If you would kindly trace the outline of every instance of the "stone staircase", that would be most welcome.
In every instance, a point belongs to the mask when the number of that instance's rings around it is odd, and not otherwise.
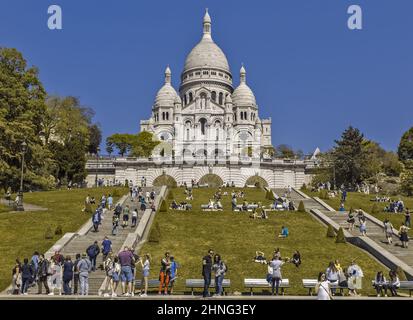
[[[131,213],[128,227],[122,228],[120,220],[117,236],[112,236],[112,223],[113,211],[106,210],[105,214],[102,215],[102,221],[97,232],[93,232],[93,227],[84,235],[76,234],[67,245],[65,245],[61,251],[62,255],[71,257],[74,262],[76,254],[80,254],[85,253],[86,249],[96,241],[101,249],[101,244],[105,236],[108,236],[112,243],[112,251],[116,254],[121,250],[124,243],[129,234],[134,232],[138,226],[143,213],[140,209],[140,205],[139,204],[138,212],[138,218],[136,226],[132,229],[131,224]],[[89,295],[97,295],[105,277],[105,271],[100,268],[102,265],[102,254],[100,253],[97,258],[96,271],[90,273],[89,278]],[[138,206],[137,200],[131,201],[130,195],[128,195],[122,204],[122,206],[129,205],[131,212]],[[145,196],[146,191],[155,191],[157,196],[159,195],[160,188],[152,187],[145,187],[147,188],[142,188]],[[37,286],[29,288],[28,295],[37,293]]]

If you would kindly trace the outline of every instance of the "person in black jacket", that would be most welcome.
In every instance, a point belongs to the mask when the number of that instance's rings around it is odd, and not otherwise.
[[[204,279],[204,287],[203,296],[204,298],[210,296],[209,293],[209,287],[211,282],[212,264],[212,258],[214,254],[213,250],[211,248],[208,252],[208,255],[204,256],[203,261],[202,271],[202,275]]]
[[[49,264],[47,260],[45,258],[43,254],[41,254],[40,257],[39,261],[38,274],[38,294],[42,294],[42,284],[44,284],[46,290],[46,294],[49,294],[50,292],[47,281]]]
[[[81,256],[80,254],[76,254],[76,259],[74,262],[73,271],[73,294],[77,294],[78,292],[80,278],[79,277],[79,272],[78,267],[77,267],[80,260]]]
[[[27,294],[27,290],[31,280],[33,277],[33,270],[32,266],[28,263],[28,259],[26,257],[24,260],[24,264],[23,264],[21,269],[22,277],[22,282],[21,293],[26,295]]]

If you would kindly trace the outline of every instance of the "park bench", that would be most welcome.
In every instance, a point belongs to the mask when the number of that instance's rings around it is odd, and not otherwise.
[[[402,290],[409,291],[409,295],[410,297],[412,296],[413,286],[413,281],[400,281],[400,287],[396,290]],[[372,282],[373,287],[375,282],[373,279]]]
[[[261,289],[267,288],[271,289],[271,285],[268,283],[266,279],[244,279],[244,286],[246,289],[250,289],[250,293],[252,297],[253,293],[253,289],[256,288],[263,288]],[[281,290],[281,294],[284,295],[285,293],[285,289],[290,287],[289,283],[289,279],[282,279],[280,283],[279,287]]]
[[[221,211],[223,210],[222,206],[221,208],[210,208],[209,204],[201,204],[201,210],[204,211]]]
[[[314,290],[318,282],[318,280],[316,279],[303,279],[303,287],[309,290],[309,295],[311,296],[313,291]],[[348,289],[348,287],[346,286],[339,286],[338,283],[330,283],[330,288],[333,289],[338,289],[341,295],[342,294],[343,296],[343,293],[344,289]]]
[[[191,294],[194,295],[194,289],[203,289],[204,287],[204,280],[202,279],[186,279],[186,287],[191,289]],[[225,293],[225,288],[230,288],[230,279],[224,279],[222,285],[224,295]],[[211,278],[211,282],[209,288],[215,288],[215,280]]]
[[[151,289],[156,288],[157,290],[159,289],[160,281],[157,279],[149,279],[148,282],[148,289]],[[135,290],[140,290],[141,286],[142,280],[135,280]],[[143,281],[142,288],[143,291],[145,286],[144,282]]]

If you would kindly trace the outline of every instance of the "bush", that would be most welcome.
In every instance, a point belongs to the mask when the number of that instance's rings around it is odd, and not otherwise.
[[[55,235],[62,235],[63,233],[62,228],[60,225],[56,227],[55,231]]]
[[[298,207],[298,212],[306,212],[304,204],[302,200],[301,200]]]
[[[168,193],[168,197],[167,198],[171,200],[175,199],[174,198],[174,195],[171,189]]]
[[[119,189],[114,189],[111,193],[112,197],[117,198],[121,197],[121,193]]]
[[[342,227],[340,227],[338,231],[336,239],[336,243],[346,243],[346,239],[344,235],[344,231]]]
[[[149,242],[152,242],[159,243],[161,234],[160,231],[160,227],[158,222],[156,222],[154,226],[152,228],[150,232],[149,238]]]
[[[126,178],[125,180],[125,187],[128,187],[129,186],[129,182]]]
[[[319,191],[319,198],[324,200],[328,200],[329,199],[328,192],[326,189],[323,189]]]
[[[275,200],[274,193],[273,194],[272,190],[268,190],[267,195],[268,193],[268,195],[267,199],[273,201]]]
[[[304,182],[302,186],[300,189],[300,190],[304,191],[308,191],[306,190],[308,189],[306,184]]]
[[[334,229],[331,225],[328,225],[327,233],[327,237],[332,238],[336,237],[336,235]]]
[[[374,214],[380,213],[381,211],[378,204],[376,203],[374,203],[371,210],[371,213]]]
[[[167,205],[165,200],[162,200],[160,207],[160,210],[158,211],[163,212],[167,212]]]
[[[51,228],[50,226],[46,229],[45,234],[45,239],[53,239],[53,233]]]

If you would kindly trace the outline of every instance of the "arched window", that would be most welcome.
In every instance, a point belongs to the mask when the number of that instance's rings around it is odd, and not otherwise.
[[[193,100],[193,95],[191,91],[189,94],[189,102],[192,102]]]
[[[165,120],[165,112],[162,112],[162,120]]]
[[[214,91],[212,91],[211,96],[212,101],[216,102],[216,92]]]
[[[166,112],[166,120],[169,120],[169,112]]]
[[[188,127],[186,130],[186,140],[189,141],[190,139],[190,130]]]
[[[217,127],[216,130],[216,141],[220,140],[219,139],[219,127]]]
[[[184,95],[184,105],[187,105],[187,97],[188,96]]]
[[[223,103],[223,94],[221,91],[219,94],[219,104],[222,105]]]
[[[201,125],[201,134],[204,135],[205,135],[206,131],[206,122],[207,122],[205,118],[201,118],[199,121]]]
[[[240,119],[243,120],[243,112],[241,112],[240,115]]]

